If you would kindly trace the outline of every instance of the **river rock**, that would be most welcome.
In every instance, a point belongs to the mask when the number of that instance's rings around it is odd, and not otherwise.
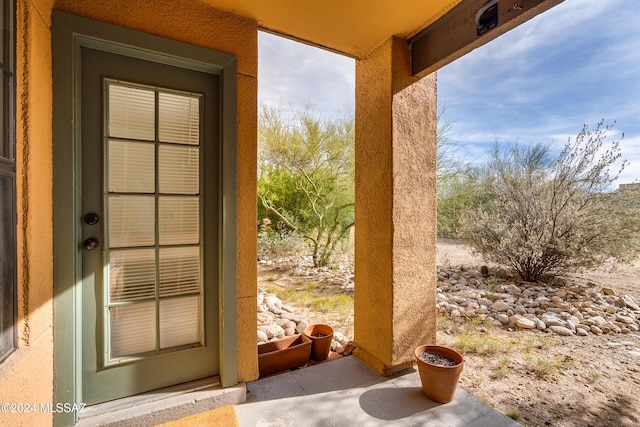
[[[503,301],[497,301],[491,305],[490,309],[495,312],[505,312],[509,310],[509,305]]]
[[[548,329],[549,330],[557,334],[557,335],[566,336],[573,336],[574,332],[571,330],[565,327],[559,326],[549,326]]]
[[[501,313],[496,315],[496,320],[503,324],[508,324],[510,319],[508,318],[510,317],[503,313]]]
[[[285,333],[284,329],[276,324],[269,324],[263,325],[258,326],[258,330],[264,332],[269,340],[274,339],[279,339],[284,337]]]
[[[634,301],[633,297],[632,297],[628,295],[622,295],[621,294],[620,299],[625,305],[631,309],[636,311],[640,311],[640,306]]]
[[[532,329],[536,328],[536,322],[533,321],[521,315],[517,314],[512,316],[508,319],[511,321],[517,326],[521,328],[528,329]]]

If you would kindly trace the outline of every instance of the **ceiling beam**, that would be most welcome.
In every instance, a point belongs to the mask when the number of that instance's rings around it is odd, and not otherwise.
[[[433,72],[478,47],[483,45],[541,13],[562,2],[564,0],[499,0],[463,0],[446,14],[431,25],[409,39],[411,50],[412,72],[414,76],[424,76]],[[490,7],[492,3],[497,3],[497,11],[493,17],[489,16],[489,24],[479,30],[476,25],[476,15],[483,6]],[[487,10],[489,15],[496,10]],[[498,22],[492,22],[496,17]]]

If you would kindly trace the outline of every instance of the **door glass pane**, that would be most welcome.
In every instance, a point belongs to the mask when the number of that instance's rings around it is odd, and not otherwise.
[[[114,84],[109,84],[108,105],[108,136],[121,138],[147,140],[154,140],[155,136],[155,90],[136,88]]]
[[[202,344],[202,275],[200,235],[200,97],[196,95],[171,93],[155,88],[151,89],[107,80],[108,93],[107,112],[107,169],[107,226],[109,267],[107,288],[110,350],[109,361],[178,346]],[[154,121],[158,115],[158,129]]]
[[[200,251],[198,246],[191,247],[169,248],[159,250],[160,262],[159,266],[160,284],[160,297],[174,296],[191,293],[196,293],[200,291]]]
[[[110,302],[129,301],[141,299],[155,298],[155,249],[142,249],[140,250],[111,251],[109,263],[109,278]]]
[[[196,145],[199,144],[199,97],[195,96],[167,93],[160,92],[159,97],[159,140],[163,142],[171,142]]]
[[[160,301],[160,345],[161,349],[200,342],[200,296],[194,296],[190,297],[163,300]]]
[[[108,144],[108,162],[109,192],[155,193],[155,148],[153,144],[146,143],[116,140],[110,140]]]
[[[109,195],[108,219],[109,229],[109,244],[110,248],[117,247],[150,246],[155,244],[155,198],[151,196],[119,195]]]
[[[159,146],[159,192],[165,194],[199,194],[199,148],[187,146],[163,144]]]
[[[150,302],[111,307],[109,311],[110,315],[111,339],[110,338],[111,354],[112,357],[121,357],[134,355],[140,353],[155,351],[156,347],[156,303],[154,301]]]
[[[199,243],[199,197],[180,197],[159,197],[159,244],[164,245],[187,244],[195,244]]]

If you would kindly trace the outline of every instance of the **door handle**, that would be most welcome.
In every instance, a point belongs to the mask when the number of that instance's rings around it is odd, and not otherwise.
[[[89,251],[93,250],[99,247],[100,243],[98,239],[96,238],[88,238],[84,241],[83,245],[84,249],[88,250]]]
[[[98,214],[93,213],[89,213],[84,216],[84,222],[88,225],[94,225],[98,223],[100,218]]]

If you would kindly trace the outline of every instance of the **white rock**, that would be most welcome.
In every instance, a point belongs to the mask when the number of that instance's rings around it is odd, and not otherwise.
[[[634,319],[633,318],[629,316],[617,315],[615,318],[616,321],[622,323],[629,324],[634,323]]]
[[[634,301],[633,297],[632,297],[628,295],[621,295],[620,298],[623,303],[628,307],[633,310],[640,311],[640,306]]]
[[[558,316],[552,313],[546,312],[548,313],[544,313],[541,317],[541,320],[548,326],[546,327],[556,326],[566,327],[566,321],[562,319]]]
[[[267,342],[268,340],[267,334],[264,332],[260,330],[257,330],[257,339],[258,343]]]
[[[600,328],[601,328],[606,324],[606,320],[601,316],[594,316],[586,320],[590,320],[588,321],[593,322],[592,324]]]
[[[520,305],[519,305],[515,307],[515,310],[514,310],[516,314],[526,314],[527,312],[526,308]]]
[[[503,324],[507,324],[509,321],[509,317],[505,314],[501,313],[497,315],[496,318],[499,322]]]
[[[509,309],[509,305],[506,303],[502,301],[497,301],[491,305],[490,309],[495,312],[505,312]]]
[[[588,332],[586,330],[579,328],[576,329],[576,334],[580,336],[588,336]]]
[[[267,336],[268,339],[278,338],[282,338],[285,336],[285,332],[283,328],[275,324],[269,324],[267,325],[262,325],[258,327],[259,330],[264,332]]]
[[[548,327],[548,329],[557,334],[563,336],[573,336],[574,332],[569,329],[565,327],[559,326],[552,326]]]
[[[515,323],[515,325],[521,328],[528,329],[532,329],[536,328],[536,322],[533,321],[521,315],[516,314],[510,317],[509,320]]]

